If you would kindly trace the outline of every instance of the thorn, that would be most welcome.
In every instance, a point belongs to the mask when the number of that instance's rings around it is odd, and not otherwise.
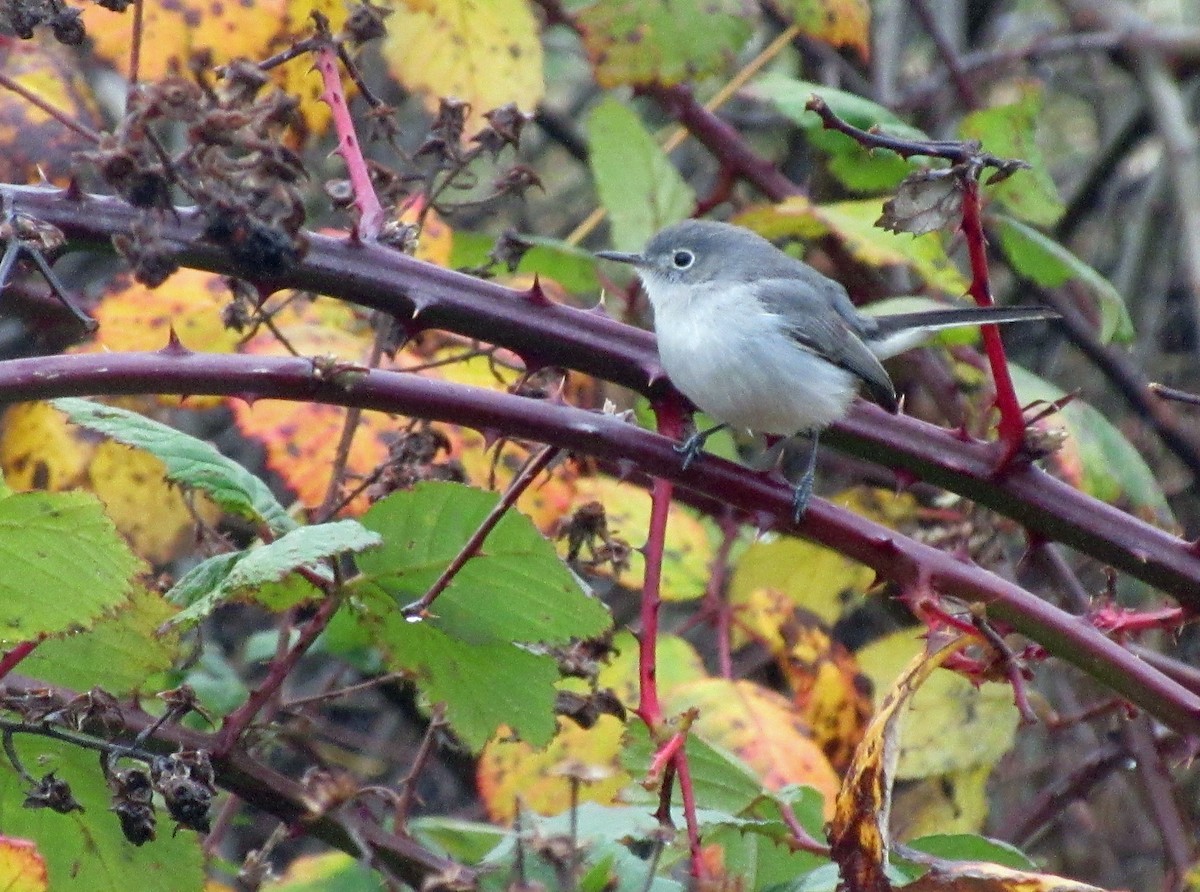
[[[250,392],[241,393],[231,394],[231,398],[240,399],[245,403],[247,407],[253,407],[253,406],[259,397],[257,394]]]
[[[503,432],[494,428],[484,428],[479,431],[483,437],[485,451],[493,446],[503,438]]]
[[[606,303],[602,295],[600,300],[592,307],[584,310],[584,312],[603,318],[612,318],[607,309]]]
[[[158,352],[163,355],[174,356],[186,356],[191,355],[193,351],[191,351],[183,345],[172,324],[169,330],[169,337],[167,345]]]
[[[79,181],[75,175],[72,175],[67,185],[62,191],[62,196],[66,201],[79,202],[83,201],[85,197],[85,193]]]
[[[963,442],[971,442],[973,438],[967,429],[965,422],[955,428],[952,433],[958,439]]]
[[[919,477],[910,471],[903,469],[894,470],[896,482],[896,490],[897,494],[905,491],[915,484],[919,482]]]
[[[616,459],[617,480],[626,481],[634,474],[637,469],[637,465],[633,460],[627,459]]]
[[[552,302],[545,292],[540,282],[539,276],[535,272],[533,282],[530,288],[525,292],[523,296],[532,303],[542,306],[550,305]]]

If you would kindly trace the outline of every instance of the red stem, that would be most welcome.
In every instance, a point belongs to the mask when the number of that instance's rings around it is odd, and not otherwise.
[[[224,757],[230,754],[241,734],[259,712],[277,692],[301,658],[325,629],[341,602],[340,598],[328,593],[310,619],[301,630],[295,645],[280,659],[273,660],[261,685],[251,693],[246,702],[226,717],[217,735],[213,752],[215,757]]]
[[[313,63],[322,76],[324,87],[322,99],[329,105],[338,142],[337,150],[346,165],[356,206],[359,212],[356,233],[360,241],[375,241],[379,236],[386,214],[375,192],[350,113],[339,71],[337,53],[332,43],[325,43],[316,50]]]
[[[1023,413],[1012,382],[998,326],[985,324],[981,329],[986,353],[991,367],[996,394],[996,405],[1000,412],[999,431],[1005,450],[997,469],[1003,471],[1023,444],[1025,428]],[[981,216],[979,184],[975,176],[964,176],[963,181],[964,188],[962,228],[968,248],[972,275],[970,293],[978,305],[988,307],[993,305],[988,268],[986,245]]]
[[[697,880],[704,879],[705,873],[697,815],[695,789],[691,781],[689,764],[687,759],[686,748],[680,747],[672,760],[678,777],[684,812],[686,830],[688,838],[690,857],[690,875]]]
[[[22,661],[33,652],[44,638],[40,637],[18,643],[0,657],[0,679],[4,678]]]

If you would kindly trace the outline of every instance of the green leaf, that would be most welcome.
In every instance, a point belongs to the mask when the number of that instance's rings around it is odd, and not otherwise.
[[[1075,398],[1047,420],[1050,427],[1065,427],[1068,437],[1050,459],[1061,476],[1074,486],[1104,502],[1128,504],[1139,517],[1168,529],[1176,529],[1176,522],[1158,481],[1139,453],[1113,424],[1094,408],[1081,400]],[[1022,404],[1027,405],[1035,401],[1054,402],[1066,396],[1063,391],[1025,369],[1010,364],[1015,390]]]
[[[1035,129],[1042,102],[1041,92],[1030,88],[1018,102],[976,111],[966,117],[960,127],[960,137],[980,140],[985,150],[1003,159],[1017,159],[1030,163],[1030,169],[1017,171],[1007,178],[993,185],[985,185],[985,191],[1017,217],[1040,226],[1052,226],[1062,215],[1064,208],[1036,141]]]
[[[286,512],[263,482],[237,463],[221,454],[209,444],[133,412],[78,398],[60,398],[50,402],[73,423],[94,430],[128,446],[144,449],[159,458],[167,468],[167,478],[180,486],[202,490],[222,509],[255,522],[264,522],[278,535],[298,527],[296,522]]]
[[[773,105],[776,110],[805,131],[808,141],[829,156],[829,172],[848,188],[860,192],[878,192],[892,190],[912,171],[922,166],[918,160],[906,160],[894,152],[884,149],[868,150],[852,138],[840,132],[825,129],[819,116],[805,108],[809,98],[816,93],[842,119],[861,129],[876,127],[885,134],[901,138],[922,140],[928,138],[922,131],[908,125],[884,107],[854,94],[808,81],[798,80],[776,72],[769,72],[750,84],[742,93]]]
[[[1094,302],[1100,321],[1099,339],[1103,344],[1115,340],[1125,344],[1131,342],[1135,334],[1133,325],[1122,297],[1111,283],[1092,267],[1078,258],[1063,245],[1035,229],[1007,216],[994,215],[999,231],[1001,248],[1016,272],[1045,287],[1056,288],[1072,280],[1077,281],[1083,290]]]
[[[99,687],[113,694],[124,694],[142,689],[148,677],[168,669],[178,654],[178,636],[174,634],[159,635],[156,630],[175,612],[160,594],[138,587],[130,598],[86,631],[46,640],[22,662],[22,672],[47,683],[83,690]]]
[[[522,257],[514,275],[528,276],[536,274],[542,278],[551,280],[572,294],[594,295],[599,288],[599,281],[596,274],[596,258],[592,253],[558,239],[528,234],[518,234],[519,239],[533,245]],[[496,240],[491,236],[459,230],[455,232],[452,252],[449,266],[456,268],[473,268],[488,263],[488,255]],[[502,276],[508,272],[502,266],[497,273]]]
[[[273,609],[280,609],[317,594],[317,589],[305,580],[288,578],[298,569],[307,567],[324,578],[333,578],[321,561],[346,552],[360,552],[381,544],[382,538],[353,519],[297,528],[276,540],[245,552],[211,558],[194,568],[169,591],[166,598],[177,604],[188,605],[169,621],[173,625],[196,623],[225,602],[238,597],[250,597]]]
[[[575,20],[580,28],[584,45],[595,66],[595,77],[600,86],[608,88],[625,84],[659,83],[669,85],[722,71],[751,37],[755,22],[755,7],[743,0],[671,0],[667,2],[646,3],[639,0],[598,0],[576,12]]]
[[[760,833],[746,832],[734,827],[720,827],[705,833],[704,845],[719,845],[724,852],[723,865],[727,874],[739,877],[747,890],[763,890],[789,881],[830,862],[826,858],[804,851],[792,852],[786,844]]]
[[[654,233],[691,215],[695,207],[695,195],[632,109],[612,98],[606,98],[592,112],[587,123],[590,151],[589,162],[601,204],[609,214],[614,245],[621,250],[640,250]]]
[[[94,752],[61,742],[28,735],[15,735],[14,740],[21,761],[35,777],[54,770],[57,778],[68,783],[74,796],[87,811],[62,815],[47,809],[32,810],[21,807],[28,786],[18,777],[7,759],[0,759],[0,825],[7,835],[35,840],[47,863],[49,888],[90,892],[173,892],[200,891],[204,884],[203,857],[197,835],[187,829],[173,835],[171,819],[160,810],[156,840],[136,848],[123,837],[117,817],[108,811],[112,798]]]
[[[131,578],[141,565],[103,511],[101,503],[89,493],[13,493],[0,500],[0,591],[0,645],[89,626],[103,611],[119,606],[131,593]]]
[[[707,808],[731,815],[739,815],[764,796],[762,784],[754,772],[733,754],[701,739],[693,734],[687,738],[686,749],[697,800]],[[626,733],[626,743],[621,755],[621,766],[635,777],[646,776],[657,748],[643,724],[638,723],[630,726]],[[646,803],[657,802],[657,793],[646,792]],[[640,796],[640,788],[632,788],[627,794],[632,797]],[[679,791],[675,789],[675,802],[680,804]]]
[[[509,831],[493,824],[481,823],[443,816],[421,816],[409,821],[407,827],[408,832],[420,843],[453,859],[468,864],[477,864],[502,841]]]
[[[789,236],[812,240],[828,234],[837,236],[857,260],[870,266],[881,267],[893,265],[909,266],[930,285],[952,295],[962,295],[968,290],[968,282],[946,252],[939,233],[931,232],[917,237],[904,233],[897,234],[875,226],[882,213],[883,199],[867,199],[816,205],[804,197],[794,197],[773,206],[763,206],[740,214],[735,221],[773,239]]]
[[[527,516],[509,509],[488,535],[479,554],[467,561],[431,607],[432,617],[424,621],[452,637],[470,643],[566,643],[573,638],[591,638],[609,628],[611,621],[604,604],[586,594],[578,581]],[[360,584],[373,583],[402,605],[421,597],[451,563],[498,502],[498,495],[455,483],[421,482],[410,491],[396,492],[372,506],[362,518],[363,525],[383,535],[383,546],[359,557]]]
[[[412,672],[420,690],[430,702],[446,704],[446,717],[452,728],[472,751],[479,751],[503,724],[533,746],[545,746],[558,728],[553,710],[560,671],[553,656],[532,653],[510,642],[468,643],[448,635],[429,622],[406,622],[389,598],[378,591],[361,590],[357,600],[362,608],[360,620],[384,655],[389,670]]]
[[[1032,870],[1037,868],[1035,862],[1014,846],[1008,843],[972,834],[935,834],[908,841],[906,846],[944,860],[977,861],[990,862],[1018,870]]]

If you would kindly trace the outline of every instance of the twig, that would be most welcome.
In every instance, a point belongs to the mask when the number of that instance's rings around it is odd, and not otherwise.
[[[558,455],[559,449],[553,446],[546,446],[529,459],[525,466],[509,485],[499,501],[482,521],[477,529],[422,597],[402,608],[401,614],[408,619],[425,618],[431,605],[453,580],[466,563],[478,553],[487,537],[530,484]]]
[[[245,702],[226,717],[218,734],[213,749],[215,755],[225,756],[231,752],[241,734],[268,701],[274,697],[295,666],[324,630],[340,605],[342,600],[333,592],[327,592],[310,619],[300,630],[296,642],[283,658],[272,660],[266,678],[250,695]]]
[[[926,0],[909,0],[909,4],[916,13],[926,31],[932,40],[944,64],[961,102],[968,110],[979,107],[979,98],[973,86],[965,75],[959,57],[930,9]]]
[[[0,70],[0,86],[16,94],[67,128],[94,143],[99,142],[101,136],[95,131],[80,122],[75,120],[64,111],[54,106],[41,97],[29,90],[10,76]]]

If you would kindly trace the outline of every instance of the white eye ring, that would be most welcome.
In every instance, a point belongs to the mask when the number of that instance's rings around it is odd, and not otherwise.
[[[690,251],[682,249],[674,252],[672,256],[672,263],[675,268],[680,270],[684,270],[690,267],[695,261],[695,255]]]

